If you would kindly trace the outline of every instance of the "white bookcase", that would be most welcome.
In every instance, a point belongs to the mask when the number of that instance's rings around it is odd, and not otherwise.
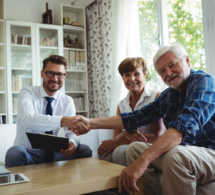
[[[3,0],[0,0],[0,76],[1,80],[0,85],[0,123],[16,123],[17,111],[17,99],[19,91],[23,87],[41,84],[41,80],[40,71],[42,67],[42,60],[52,54],[64,55],[68,61],[68,65],[67,74],[64,86],[62,90],[69,96],[73,97],[76,107],[76,113],[89,117],[88,85],[87,60],[86,28],[85,15],[85,9],[80,7],[76,7],[68,5],[61,5],[61,25],[56,25],[42,24],[27,22],[4,20],[3,7]],[[69,18],[69,23],[65,25],[63,22],[63,18]]]
[[[37,84],[41,84],[40,70],[42,69],[42,61],[50,55],[54,55],[55,54],[59,55],[63,55],[63,46],[62,35],[63,37],[62,31],[62,27],[58,25],[39,24],[35,24],[36,28],[36,46],[37,66],[37,73],[40,74],[36,77],[40,80],[37,81]]]
[[[7,123],[8,120],[7,109],[6,87],[6,70],[5,61],[6,63],[5,56],[5,29],[4,12],[3,8],[4,6],[4,1],[2,0],[0,0],[0,76],[1,80],[0,85],[0,124]]]
[[[8,109],[8,123],[15,123],[17,114],[17,100],[19,91],[23,87],[34,85],[36,84],[36,74],[35,76],[36,68],[36,62],[35,31],[35,27],[33,23],[24,22],[10,21],[6,21],[6,34],[7,64],[7,83],[8,83],[7,87]]]
[[[67,75],[65,83],[65,91],[67,95],[73,97],[75,103],[76,109],[77,114],[80,114],[88,117],[89,115],[88,87],[87,59],[86,31],[85,10],[84,8],[69,5],[61,4],[61,24],[63,28],[64,55],[68,61],[69,65],[67,71]]]
[[[52,54],[63,55],[62,32],[62,26],[53,25],[39,24],[26,22],[12,21],[6,21],[6,32],[7,64],[7,82],[8,114],[8,123],[16,123],[17,109],[17,102],[18,94],[21,88],[28,86],[36,85],[40,85],[41,83],[40,71],[42,66],[42,60]]]

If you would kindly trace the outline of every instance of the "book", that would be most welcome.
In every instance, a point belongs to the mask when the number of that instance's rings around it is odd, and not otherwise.
[[[68,149],[69,147],[69,140],[70,139],[61,137],[57,137],[54,135],[47,134],[45,133],[40,133],[38,134],[26,132],[28,138],[32,146],[32,148],[45,150],[55,152],[60,152],[61,149]]]
[[[0,166],[0,176],[10,175],[12,173],[10,171],[3,166]]]
[[[71,51],[73,50],[69,51],[69,55],[70,65],[70,70],[74,70],[76,65],[75,61],[76,57],[76,51]]]

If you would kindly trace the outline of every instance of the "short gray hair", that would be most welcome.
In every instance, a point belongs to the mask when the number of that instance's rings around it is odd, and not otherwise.
[[[167,45],[163,47],[160,48],[156,53],[153,59],[153,64],[155,65],[158,59],[166,53],[166,52],[171,51],[175,54],[175,56],[179,58],[179,59],[183,59],[183,58],[188,56],[188,55],[185,49],[182,45],[178,43],[174,43],[174,44]]]

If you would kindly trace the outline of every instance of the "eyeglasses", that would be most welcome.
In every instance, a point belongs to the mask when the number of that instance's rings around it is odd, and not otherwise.
[[[63,79],[66,75],[66,73],[62,73],[58,72],[58,73],[50,71],[47,71],[43,70],[44,74],[45,73],[47,77],[52,78],[56,75],[58,79]]]

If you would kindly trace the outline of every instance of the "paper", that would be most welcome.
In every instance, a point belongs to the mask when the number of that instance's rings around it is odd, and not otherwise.
[[[67,138],[57,137],[52,135],[46,134],[42,134],[28,133],[28,132],[26,133],[30,142],[32,146],[32,148],[37,149],[41,149],[54,152],[60,152],[61,149],[68,149],[69,147],[69,139]]]

